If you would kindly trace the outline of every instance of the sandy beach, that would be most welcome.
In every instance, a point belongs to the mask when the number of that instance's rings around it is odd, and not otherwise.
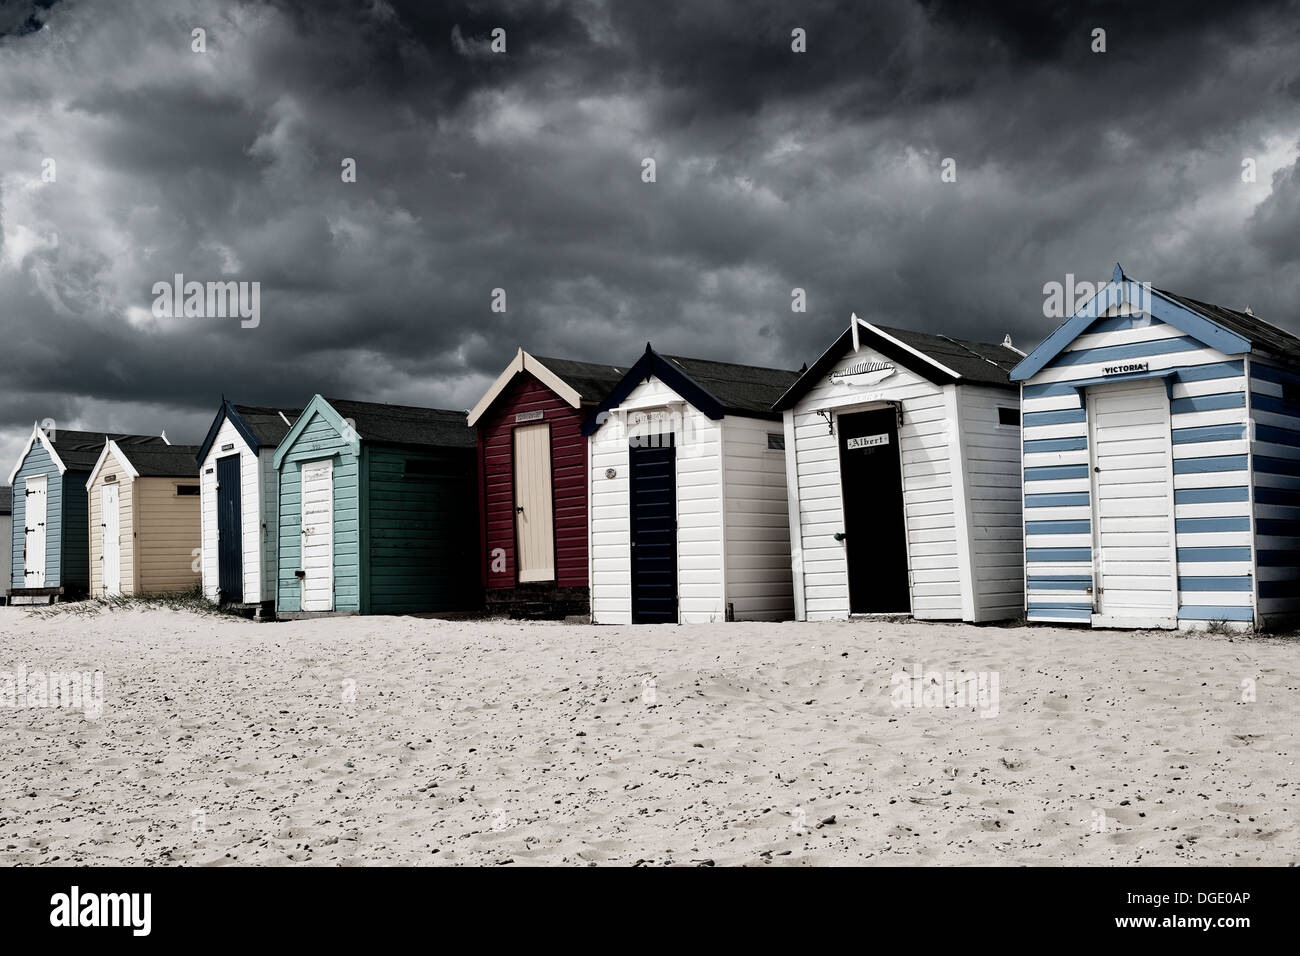
[[[6,674],[103,671],[102,715],[11,698],[0,709],[0,864],[451,864],[776,865],[1291,864],[1300,858],[1296,727],[1300,725],[1300,643],[1280,639],[870,621],[607,628],[554,623],[356,617],[271,624],[154,608],[47,613],[0,607],[0,694]],[[952,706],[896,707],[893,674],[914,669],[995,674],[998,697]]]

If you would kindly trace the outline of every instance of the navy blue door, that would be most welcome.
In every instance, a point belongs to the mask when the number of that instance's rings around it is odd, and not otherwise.
[[[217,459],[218,561],[219,600],[224,603],[242,603],[243,597],[241,494],[241,479],[240,456],[234,455]]]
[[[677,623],[676,560],[675,449],[672,435],[651,435],[640,439],[630,450],[631,565],[632,619],[634,623]]]

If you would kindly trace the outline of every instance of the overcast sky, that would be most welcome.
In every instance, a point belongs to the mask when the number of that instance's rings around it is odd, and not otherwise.
[[[1033,347],[1057,324],[1043,316],[1045,282],[1107,278],[1117,259],[1135,279],[1256,314],[1300,332],[1300,7],[1295,3],[1110,2],[1078,7],[985,0],[873,0],[869,3],[645,2],[506,3],[294,2],[0,0],[0,455],[7,475],[35,419],[53,418],[61,427],[166,433],[174,441],[199,442],[223,394],[239,402],[300,405],[314,394],[455,408],[471,406],[520,345],[539,354],[629,364],[651,340],[660,351],[787,368],[815,359],[855,312],[873,322]],[[244,329],[237,318],[155,318],[153,286],[180,273],[188,280],[260,282],[260,325]],[[792,289],[806,289],[807,312],[792,312]],[[356,160],[356,183],[342,181],[343,159]],[[792,51],[792,30],[805,30],[807,52]],[[506,312],[492,312],[493,289],[505,289]],[[955,160],[956,182],[942,182],[943,160]],[[504,29],[505,53],[490,49],[494,29]],[[642,181],[645,159],[655,160],[655,183]],[[1095,29],[1105,29],[1105,53],[1093,52]]]

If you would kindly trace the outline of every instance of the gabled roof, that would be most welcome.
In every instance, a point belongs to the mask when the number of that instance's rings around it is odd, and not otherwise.
[[[345,419],[350,419],[360,439],[365,442],[442,447],[476,447],[477,439],[474,431],[467,426],[464,412],[411,406],[328,399],[329,404]]]
[[[1098,318],[1113,306],[1127,304],[1149,312],[1153,317],[1172,325],[1193,338],[1230,356],[1262,351],[1285,361],[1300,363],[1300,338],[1255,316],[1161,290],[1143,286],[1124,274],[1118,262],[1114,269],[1112,281],[1097,292],[1091,301],[1057,328],[1012,371],[1012,381],[1027,380],[1053,361]]]
[[[11,486],[0,486],[0,514],[12,514],[12,490]]]
[[[105,444],[86,482],[87,490],[94,484],[105,462],[111,456],[121,463],[132,478],[147,477],[198,478],[197,446],[120,442],[110,438]]]
[[[223,420],[229,420],[235,429],[254,452],[264,448],[273,448],[284,438],[302,409],[236,404],[224,399],[222,405],[198,451],[197,458],[199,464],[207,458],[215,441]]]
[[[849,326],[818,359],[773,406],[774,411],[783,411],[791,407],[816,384],[828,375],[841,358],[855,348],[855,331],[857,339],[902,366],[936,384],[973,384],[1010,387],[1009,372],[1024,356],[1009,345],[994,345],[977,341],[872,324],[853,315]]]
[[[88,432],[54,428],[48,433],[36,425],[9,478],[9,485],[13,484],[14,478],[37,440],[45,446],[61,475],[69,471],[88,472],[95,467],[106,441],[113,440],[123,444],[142,445],[148,444],[167,445],[166,439],[161,437],[98,432]]]
[[[345,442],[359,455],[362,443],[368,443],[445,448],[475,448],[477,444],[476,432],[466,424],[465,412],[441,409],[325,398],[318,394],[309,402],[278,446],[273,459],[275,467],[279,468],[289,450],[315,415],[321,416],[343,435]]]
[[[1251,314],[1211,304],[1163,290],[1154,290],[1161,295],[1199,314],[1250,341],[1254,347],[1270,352],[1278,357],[1300,362],[1300,337]]]
[[[626,368],[564,359],[536,357],[520,348],[512,360],[468,414],[468,425],[474,426],[518,375],[526,373],[531,375],[551,390],[573,408],[598,402],[616,385],[627,372]]]
[[[627,367],[577,361],[560,358],[534,356],[535,361],[543,365],[576,391],[584,403],[594,404],[602,400],[627,372]]]
[[[583,434],[592,434],[603,422],[602,412],[618,406],[643,382],[653,376],[659,378],[686,401],[714,421],[730,414],[760,418],[775,418],[770,404],[798,378],[799,372],[659,354],[647,343],[646,352],[596,407],[583,426]]]

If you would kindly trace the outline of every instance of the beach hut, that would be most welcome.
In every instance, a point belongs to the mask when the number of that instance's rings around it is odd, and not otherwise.
[[[773,406],[782,413],[787,455],[790,536],[796,615],[799,620],[843,619],[855,614],[901,614],[929,620],[989,621],[1020,616],[1023,602],[1019,469],[1019,400],[1008,372],[1023,355],[1007,342],[998,345],[875,325],[852,316],[850,326]]]
[[[167,446],[165,438],[35,427],[9,479],[13,492],[10,598],[45,598],[52,602],[60,597],[86,596],[90,587],[89,534],[86,482],[108,439],[122,446]]]
[[[300,413],[299,409],[234,404],[224,399],[198,453],[202,542],[202,580],[204,595],[213,602],[256,608],[260,615],[273,611],[276,588],[278,528],[277,476],[272,454]]]
[[[1110,282],[1013,369],[1023,395],[1027,611],[1030,621],[1083,623],[1096,627],[1195,628],[1214,623],[1236,628],[1283,625],[1300,613],[1300,339],[1252,315],[1156,289],[1127,277],[1117,264]]]
[[[277,617],[291,618],[330,614],[403,613],[474,610],[483,604],[478,570],[479,540],[474,430],[466,426],[466,412],[326,399],[317,394],[305,408],[272,456],[278,478],[279,522]]]
[[[196,460],[197,446],[121,442],[107,440],[85,484],[89,513],[89,537],[90,593],[92,597],[187,592],[201,581],[197,561],[200,545],[200,492]]]
[[[730,620],[779,620],[792,615],[784,444],[778,417],[771,404],[797,379],[798,372],[660,355],[649,347],[582,426],[590,441],[590,569],[592,621],[597,624],[688,623]]]
[[[482,511],[482,578],[488,609],[521,617],[558,617],[589,614],[588,561],[588,441],[581,429],[583,421],[627,372],[627,368],[535,356],[520,350],[468,415],[468,424],[476,429],[480,496]]]
[[[12,539],[12,490],[10,486],[0,486],[0,540],[3,544],[0,548],[0,580],[6,583],[0,594],[0,605],[8,601],[7,592],[9,587],[12,556],[10,546]]]

